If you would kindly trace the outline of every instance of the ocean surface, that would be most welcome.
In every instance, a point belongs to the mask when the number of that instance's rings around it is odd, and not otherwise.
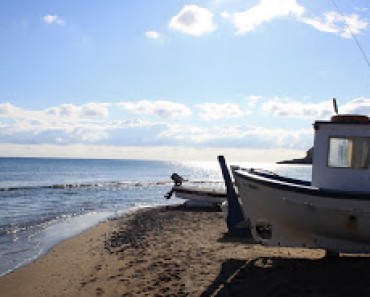
[[[223,187],[222,177],[217,160],[213,162],[175,162],[132,160],[98,160],[76,159],[20,158],[0,158],[0,276],[5,274],[38,258],[56,244],[89,228],[104,220],[141,207],[179,203],[184,201],[174,197],[168,200],[163,197],[172,187],[171,173],[176,172],[198,186],[206,186]],[[241,165],[247,167],[261,168],[292,177],[309,180],[311,175],[311,166],[303,165],[280,165],[269,163],[232,163],[231,165]]]

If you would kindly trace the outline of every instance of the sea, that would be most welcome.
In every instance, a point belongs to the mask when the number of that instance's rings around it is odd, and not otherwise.
[[[183,162],[132,160],[74,159],[42,158],[0,158],[0,276],[4,275],[37,259],[58,243],[82,232],[103,221],[143,207],[183,203],[183,200],[177,198],[165,199],[164,195],[170,190],[173,184],[170,176],[176,172],[187,180],[189,184],[200,186],[224,187],[221,171],[217,159],[213,162]],[[272,163],[234,163],[228,165],[240,165],[244,167],[260,168],[291,177],[309,180],[311,175],[311,166],[305,165],[280,165]]]

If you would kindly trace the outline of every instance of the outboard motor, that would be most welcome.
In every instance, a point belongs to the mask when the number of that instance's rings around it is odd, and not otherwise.
[[[177,173],[173,173],[171,176],[171,178],[174,182],[176,186],[181,186],[184,180],[185,182],[185,179],[178,174]]]
[[[171,176],[171,178],[176,186],[181,186],[184,181],[186,181],[183,177],[176,173],[173,173]],[[173,187],[169,192],[164,195],[164,196],[166,199],[170,199],[174,191]]]

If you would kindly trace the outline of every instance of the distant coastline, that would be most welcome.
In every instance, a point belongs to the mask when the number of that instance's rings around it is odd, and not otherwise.
[[[313,158],[313,148],[311,148],[306,152],[306,156],[302,158],[293,159],[289,160],[285,160],[277,162],[279,164],[312,164]]]

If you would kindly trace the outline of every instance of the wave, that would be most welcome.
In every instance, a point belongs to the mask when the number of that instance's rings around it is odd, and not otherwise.
[[[13,191],[25,190],[46,189],[64,189],[75,188],[98,187],[120,187],[141,186],[160,185],[164,185],[171,184],[171,182],[165,182],[161,181],[155,182],[142,182],[122,181],[118,181],[114,182],[106,182],[88,183],[84,183],[80,184],[76,183],[56,184],[50,185],[23,186],[7,187],[0,187],[0,191],[4,192]]]
[[[23,186],[7,187],[0,187],[0,192],[22,191],[42,189],[61,189],[84,188],[88,188],[117,187],[121,188],[136,187],[159,186],[166,186],[173,185],[173,181],[115,181],[111,182],[107,182],[85,183],[80,183],[82,184],[74,183],[59,184],[47,185]],[[222,182],[218,180],[211,181],[213,180],[196,180],[188,183],[191,184],[217,184]]]
[[[0,225],[0,236],[13,234],[14,236],[18,233],[23,231],[27,231],[37,229],[45,229],[51,224],[58,221],[59,220],[68,219],[68,218],[76,216],[78,214],[72,214],[68,215],[64,214],[53,214],[48,216],[17,223],[16,224],[12,223],[3,225]]]

